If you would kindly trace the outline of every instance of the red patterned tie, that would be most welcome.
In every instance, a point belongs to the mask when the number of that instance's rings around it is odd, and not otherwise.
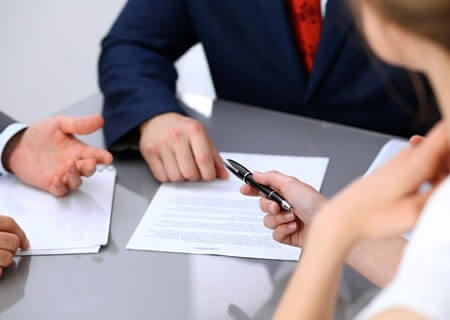
[[[294,28],[294,31],[298,47],[303,57],[306,68],[310,74],[313,67],[315,56],[319,43],[322,25],[322,17],[321,13],[320,0],[287,0],[291,21]]]

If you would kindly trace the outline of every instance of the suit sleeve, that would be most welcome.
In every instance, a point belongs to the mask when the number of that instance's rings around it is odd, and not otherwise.
[[[0,111],[0,134],[10,125],[16,122],[12,119],[12,118]]]
[[[6,147],[9,141],[16,135],[28,127],[24,124],[18,123],[7,115],[0,111],[0,176],[10,174],[5,168],[3,164],[3,154]]]
[[[129,137],[137,137],[137,127],[146,120],[159,114],[170,112],[183,112],[175,96],[175,85],[177,77],[174,62],[197,41],[186,7],[185,0],[129,0],[108,34],[102,43],[102,51],[99,63],[99,77],[100,87],[104,95],[104,106],[103,113],[105,120],[105,138],[108,149]]]

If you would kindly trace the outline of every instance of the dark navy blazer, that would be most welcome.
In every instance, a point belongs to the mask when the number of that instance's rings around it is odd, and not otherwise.
[[[345,0],[329,0],[320,43],[313,72],[308,76],[298,53],[284,0],[129,0],[125,7],[102,44],[102,53],[99,65],[100,85],[105,97],[104,104],[105,134],[108,147],[135,131],[136,127],[144,121],[158,114],[171,111],[182,112],[174,93],[177,75],[173,63],[194,44],[201,42],[204,46],[218,98],[359,127],[404,136],[424,132],[431,126],[432,121],[420,126],[413,120],[417,117],[417,103],[410,79],[406,71],[388,66],[368,54],[366,46],[360,37]]]

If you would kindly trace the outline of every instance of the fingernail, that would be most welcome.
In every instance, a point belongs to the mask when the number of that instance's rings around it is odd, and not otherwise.
[[[294,221],[292,224],[291,222],[288,226],[288,229],[293,230],[295,230],[297,227],[297,225]]]
[[[293,219],[294,217],[293,213],[288,213],[284,215],[285,220],[289,220],[288,221]]]

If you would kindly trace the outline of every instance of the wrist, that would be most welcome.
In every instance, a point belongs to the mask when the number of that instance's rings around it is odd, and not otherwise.
[[[14,167],[15,159],[17,158],[17,154],[19,150],[21,140],[26,129],[24,129],[16,134],[10,139],[6,145],[2,155],[2,163],[4,168],[8,171],[12,173],[15,173]]]
[[[139,132],[141,136],[144,132],[149,123],[154,119],[152,118],[150,119],[149,119],[143,122],[139,127]]]
[[[175,117],[182,116],[178,113],[174,112],[166,112],[168,113],[164,113],[156,115],[142,123],[139,127],[139,131],[141,135],[142,135],[148,126],[154,121],[162,118]]]
[[[321,243],[326,243],[332,245],[337,254],[345,257],[352,248],[358,241],[358,237],[356,231],[349,222],[345,221],[345,217],[338,212],[325,206],[325,208],[319,212],[317,217],[312,223],[309,234],[309,239],[314,242]]]

